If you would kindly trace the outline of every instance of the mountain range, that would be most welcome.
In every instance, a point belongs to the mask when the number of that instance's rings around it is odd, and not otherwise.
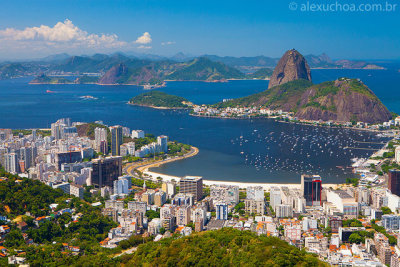
[[[91,56],[71,56],[67,54],[62,54],[52,55],[44,58],[22,62],[6,62],[0,63],[0,79],[5,79],[22,77],[27,76],[38,76],[44,73],[51,76],[64,75],[79,76],[86,73],[95,73],[101,76],[123,64],[128,70],[123,79],[114,79],[129,84],[141,84],[153,81],[157,84],[161,79],[182,80],[191,80],[214,81],[230,79],[248,78],[253,79],[264,79],[270,76],[273,68],[277,65],[279,59],[265,56],[245,57],[222,57],[214,55],[206,55],[199,57],[188,56],[182,53],[179,53],[171,57],[164,57],[150,54],[144,55],[129,55],[121,53],[115,53],[110,55],[102,54],[95,54]],[[311,68],[355,68],[378,69],[383,67],[363,61],[340,60],[334,61],[329,58],[325,53],[319,56],[311,55],[305,56]],[[125,77],[129,73],[136,73],[139,77]],[[110,76],[108,74],[104,82],[109,82]]]

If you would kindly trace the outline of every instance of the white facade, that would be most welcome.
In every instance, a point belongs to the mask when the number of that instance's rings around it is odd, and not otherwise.
[[[274,209],[272,210],[276,210],[276,206],[281,204],[282,203],[281,194],[280,188],[276,187],[271,187],[270,192],[270,206]]]
[[[145,132],[141,130],[132,130],[132,131],[131,137],[134,138],[144,138],[145,136]]]
[[[279,204],[281,205],[277,205],[275,210],[276,216],[277,218],[292,217],[293,217],[293,209],[291,205]]]
[[[343,215],[347,215],[358,216],[358,213],[359,205],[355,200],[354,198],[344,191],[340,190],[328,190],[327,193],[327,202],[331,202]]]
[[[249,186],[251,187],[247,187],[246,191],[247,195],[246,194],[246,199],[253,200],[264,200],[264,191],[263,187],[259,186]]]
[[[399,211],[400,205],[400,197],[391,193],[390,191],[386,191],[387,201],[387,205],[391,210],[393,212],[397,212],[398,209]]]

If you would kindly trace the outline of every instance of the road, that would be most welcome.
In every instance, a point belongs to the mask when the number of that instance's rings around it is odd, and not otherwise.
[[[199,152],[198,148],[192,146],[190,151],[183,156],[179,156],[162,160],[157,161],[149,160],[143,162],[133,163],[128,163],[124,166],[123,171],[125,173],[132,176],[137,176],[134,170],[145,171],[149,168],[153,167],[157,167],[163,164],[187,158],[194,156]]]

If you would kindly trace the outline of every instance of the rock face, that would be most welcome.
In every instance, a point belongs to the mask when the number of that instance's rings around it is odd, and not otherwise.
[[[282,110],[288,112],[292,112],[294,116],[300,119],[317,121],[318,120],[326,121],[349,122],[364,122],[373,124],[385,122],[391,119],[392,115],[373,92],[363,83],[357,79],[341,78],[337,80],[314,85],[308,80],[301,79],[285,83],[271,88],[265,91],[245,97],[232,100],[217,104],[221,107],[265,107],[276,110]]]
[[[342,78],[333,82],[327,82],[308,88],[303,94],[297,109],[296,116],[301,119],[330,121],[328,120],[344,122],[349,121],[359,121],[369,123],[379,123],[389,121],[392,117],[391,113],[387,109],[370,89],[359,80]]]
[[[106,85],[110,85],[119,83],[117,81],[122,77],[128,74],[128,69],[126,65],[122,63],[121,63],[114,66],[101,77],[99,81],[99,84]]]
[[[286,83],[292,81],[300,79],[311,81],[311,74],[309,66],[307,62],[303,56],[297,51],[297,50],[293,49],[286,52],[279,61],[275,68],[270,80],[268,88],[272,88],[272,87]]]

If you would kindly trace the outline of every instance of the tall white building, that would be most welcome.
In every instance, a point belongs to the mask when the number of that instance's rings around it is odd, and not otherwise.
[[[249,186],[251,187],[247,187],[246,191],[247,195],[246,194],[246,199],[253,200],[264,200],[264,190],[262,186]]]
[[[281,205],[277,205],[275,210],[276,214],[276,217],[279,218],[289,217],[293,217],[293,207],[291,205],[279,204]]]
[[[228,218],[228,205],[224,203],[218,203],[216,206],[216,219],[219,220],[227,220]]]
[[[118,177],[118,179],[113,182],[113,188],[114,194],[120,195],[121,194],[129,194],[130,189],[131,185],[131,181],[132,177],[128,176],[120,176],[122,177]]]
[[[101,152],[105,149],[102,149],[104,142],[107,143],[107,129],[98,127],[96,128],[95,129],[95,141],[96,151]],[[106,154],[108,152],[107,150]]]
[[[282,202],[281,195],[281,191],[279,187],[271,187],[270,192],[270,206],[274,209],[272,210],[276,210],[276,206],[281,204]]]
[[[164,135],[162,135],[157,137],[157,142],[160,147],[161,147],[161,152],[167,153],[168,151],[168,137]]]
[[[16,174],[19,171],[18,156],[16,153],[10,153],[5,155],[5,170],[8,172]]]
[[[132,130],[132,131],[131,137],[134,138],[144,138],[145,136],[145,132],[141,130]]]

